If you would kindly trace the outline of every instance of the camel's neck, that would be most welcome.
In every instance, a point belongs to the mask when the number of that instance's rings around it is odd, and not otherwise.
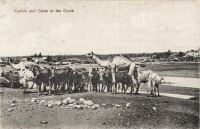
[[[14,69],[18,69],[18,68],[17,64],[15,64],[12,62],[11,61],[9,58],[9,65]]]
[[[97,57],[98,56],[93,55],[92,58],[96,63],[103,67],[108,67],[109,63],[110,62],[106,60],[102,60]]]
[[[21,69],[21,65],[19,64],[15,64],[9,60],[9,65],[14,69],[18,69],[16,70]]]

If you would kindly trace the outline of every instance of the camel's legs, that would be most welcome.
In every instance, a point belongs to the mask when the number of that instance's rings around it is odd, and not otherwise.
[[[38,95],[41,95],[41,89],[42,83],[40,82],[38,86],[39,86],[38,91]]]
[[[30,89],[33,89],[33,87],[35,83],[33,80],[33,83]]]
[[[24,85],[23,83],[24,87],[23,94],[27,93],[26,92],[27,87],[28,89],[28,84],[26,80],[25,79]]]
[[[136,84],[136,90],[135,94],[139,94],[138,91],[139,93],[139,89],[140,85],[136,79],[137,83]]]
[[[14,88],[14,85],[12,80],[11,83],[11,88]]]
[[[152,90],[152,84],[153,86],[152,81],[151,79],[148,79],[148,85],[147,96],[149,96],[150,95]]]
[[[52,84],[50,84],[48,94],[49,96],[51,94]]]
[[[91,92],[92,90],[92,86],[91,82],[89,86],[90,90]]]
[[[157,86],[158,97],[159,95],[160,97],[159,90],[159,86]]]
[[[97,85],[98,89],[97,87],[99,93],[100,91],[100,83],[98,83]]]
[[[128,75],[131,76],[133,75],[134,71],[135,69],[136,71],[136,67],[135,63],[131,63],[129,69]]]
[[[156,96],[156,88],[154,80],[152,83],[153,85],[152,89],[153,87],[153,96]]]
[[[112,68],[111,73],[112,71],[112,81],[114,85],[115,91],[114,91],[116,94],[117,90],[116,77],[116,73],[115,68]]]

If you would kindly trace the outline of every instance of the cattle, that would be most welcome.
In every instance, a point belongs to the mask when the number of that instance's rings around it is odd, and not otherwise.
[[[117,84],[121,83],[122,85],[122,93],[124,91],[125,94],[127,89],[125,87],[126,84],[126,87],[130,87],[131,85],[131,88],[133,84],[132,79],[131,77],[127,75],[128,71],[118,71],[116,74],[116,83],[119,83]],[[118,91],[119,93],[120,86],[118,87]]]
[[[142,71],[138,72],[138,86],[136,90],[136,94],[137,93],[139,92],[139,88],[141,84],[141,83],[145,83],[144,84],[148,82],[149,77],[153,72],[150,70],[146,70],[148,71]]]
[[[79,71],[74,71],[73,76],[74,89],[74,93],[75,92],[83,91],[84,89],[84,87],[82,85],[82,73],[78,72]]]
[[[159,84],[161,84],[161,81],[165,79],[163,77],[156,74],[157,73],[152,73],[149,75],[148,84],[148,90],[147,94],[149,94],[146,96],[150,96],[148,95],[153,94],[153,96],[156,96],[156,90],[158,94],[158,96],[160,96],[159,91]],[[151,93],[152,92],[154,93]]]
[[[97,86],[98,83],[100,79],[100,75],[98,74],[97,70],[93,68],[92,72],[91,83],[92,81],[93,91],[97,92],[98,91]],[[100,88],[99,87],[99,89],[100,89]]]
[[[91,80],[93,75],[92,74],[90,71],[88,74],[88,79],[86,89],[86,91],[90,90],[88,91],[92,91],[92,84]]]
[[[44,91],[46,90],[46,86],[50,86],[49,81],[49,80],[51,76],[51,69],[49,68],[43,68],[43,69],[38,66],[34,66],[36,67],[33,67],[33,71],[35,78],[35,82],[38,87],[39,85],[38,90],[38,95],[42,94],[41,93],[41,87],[43,83],[44,86]],[[50,95],[50,91],[49,89],[49,93]]]
[[[105,71],[101,71],[100,77],[101,76],[100,78],[102,79],[102,91],[101,89],[102,93],[104,91],[106,86],[107,86],[107,92],[112,92],[112,83],[113,85],[112,78],[112,74],[110,70],[106,68]]]
[[[75,69],[73,75],[73,81],[74,85],[75,89],[74,87],[74,92],[80,92],[78,91],[83,92],[88,90],[88,86],[90,82],[90,79],[89,72],[86,71],[82,69]]]
[[[63,94],[64,90],[65,92],[65,85],[68,84],[68,88],[66,88],[70,91],[68,92],[71,92],[71,90],[73,82],[72,83],[73,70],[71,68],[67,67],[58,69],[52,68],[50,74],[50,86],[52,87],[54,85],[55,93],[56,95],[59,88]]]
[[[28,69],[24,69],[19,71],[18,71],[20,79],[19,78],[19,82],[23,85],[23,89],[24,89],[23,93],[26,93],[26,89],[28,88],[28,83],[26,82],[32,81],[33,82],[32,86],[32,88],[35,82],[35,78],[34,75],[32,71]]]
[[[90,72],[83,72],[83,77],[82,75],[83,82],[82,82],[84,86],[84,91],[88,91],[88,89],[89,85],[93,85],[91,83],[91,77],[89,73]]]
[[[127,76],[128,71],[118,71],[116,74],[116,83],[119,84],[118,89],[118,91],[116,88],[116,92],[117,90],[119,93],[120,85],[121,82],[122,86],[122,91],[124,91],[126,93],[127,88],[125,88],[125,85],[128,87],[133,85],[132,80],[132,79],[128,74]],[[107,75],[105,72],[101,71],[100,74],[102,79],[102,83],[103,87],[102,86],[102,91],[104,91],[106,85],[107,87],[108,85],[108,92],[110,92],[111,91],[112,93],[112,81],[111,74],[109,74],[110,72],[107,68]]]
[[[83,68],[77,68],[73,70],[79,74],[82,74],[80,75],[81,77],[81,81],[80,79],[81,84],[81,88],[82,86],[81,91],[83,92],[84,91],[88,91],[88,87],[90,84],[90,89],[91,91],[91,87],[92,83],[91,85],[92,82],[91,81],[92,75],[87,69]]]
[[[127,76],[128,71],[118,71],[116,74],[116,83],[118,84],[122,83],[120,84],[122,84],[122,91],[126,92],[127,88],[125,88],[125,84],[128,88],[130,85],[132,89],[133,82],[132,84],[132,79],[128,74]],[[104,70],[106,71],[102,71],[98,72],[100,73],[100,81],[102,84],[102,91],[104,91],[106,86],[107,86],[107,90],[108,92],[112,92],[112,78],[111,71],[108,69]],[[118,87],[118,91],[116,88],[115,90],[119,92],[120,86],[120,85]]]
[[[142,71],[138,72],[138,82],[141,83],[147,83],[148,82],[149,74],[150,76],[153,72],[150,70],[146,70],[148,71]]]
[[[133,89],[132,93],[133,91],[134,93],[134,87],[136,90],[135,94],[139,94],[138,91],[139,93],[139,88],[142,82],[143,83],[147,83],[149,78],[149,75],[154,72],[150,71],[152,70],[149,70],[145,71],[139,71],[138,74],[137,81],[132,75],[133,86],[132,91]]]
[[[98,83],[97,87],[98,85],[98,90],[99,92],[103,92],[103,87],[104,89],[103,84],[103,77],[104,71],[98,71],[99,77]],[[101,86],[102,86],[102,87],[101,88]]]
[[[139,71],[138,74],[138,78],[137,78],[138,80],[138,86],[136,90],[136,93],[138,93],[140,85],[142,84],[140,83],[147,83],[148,81],[148,95],[150,95],[153,90],[153,94],[155,93],[155,89],[158,93],[158,97],[159,95],[159,84],[161,84],[161,80],[163,80],[163,78],[157,75],[157,74],[150,70],[146,70],[148,71]],[[133,82],[134,86],[137,84],[136,82]]]
[[[111,87],[113,86],[110,86],[111,84],[110,85],[111,82],[107,80],[109,80],[108,77],[109,79],[111,74],[110,71],[105,72],[107,69],[103,67],[99,68],[97,68],[98,77],[97,75],[96,79],[93,80],[96,80],[97,84],[97,88],[98,92],[103,92],[104,91],[106,86],[108,86],[109,83],[109,88],[110,87]]]
[[[1,76],[6,78],[10,83],[11,84],[11,88],[16,88],[14,87],[19,86],[20,82],[19,84],[19,78],[20,80],[19,75],[17,71],[13,71],[11,70],[9,71],[3,71],[1,74]]]

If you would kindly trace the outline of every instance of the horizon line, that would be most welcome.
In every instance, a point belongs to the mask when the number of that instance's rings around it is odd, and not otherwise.
[[[95,53],[93,54],[100,55],[109,55],[124,54],[143,54],[143,53],[147,54],[158,53],[163,53],[168,51],[163,51],[161,52],[144,52],[130,53],[115,53],[105,54],[107,53],[101,54],[93,52]],[[81,54],[55,54],[51,55],[49,54],[45,54],[43,55],[41,51],[42,57],[45,56],[79,56],[87,54],[88,53]],[[30,55],[20,55],[12,56],[14,55],[10,56],[0,56],[1,58],[4,57],[21,57],[34,56],[34,54]],[[185,51],[171,51],[171,53],[180,52],[187,53],[185,52],[190,51],[192,50],[189,50]],[[89,53],[91,52],[87,52]],[[37,54],[36,52],[35,54]]]

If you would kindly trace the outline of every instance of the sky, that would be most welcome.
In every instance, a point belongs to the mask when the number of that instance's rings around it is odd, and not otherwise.
[[[193,49],[198,49],[200,46],[200,5],[197,0],[189,1],[153,1],[149,2],[145,1],[78,1],[50,1],[44,0],[39,2],[22,0],[19,2],[15,2],[15,0],[8,0],[0,3],[0,56],[17,56],[32,55],[40,52],[45,55],[76,54],[84,54],[92,51],[99,54],[126,53],[137,53],[160,52],[171,50],[172,51],[185,51]],[[63,12],[43,13],[36,11],[39,9],[55,10],[58,9],[62,10],[65,9],[69,10],[73,8],[74,12],[69,13]],[[35,13],[18,13],[14,10],[24,10],[36,9]]]

